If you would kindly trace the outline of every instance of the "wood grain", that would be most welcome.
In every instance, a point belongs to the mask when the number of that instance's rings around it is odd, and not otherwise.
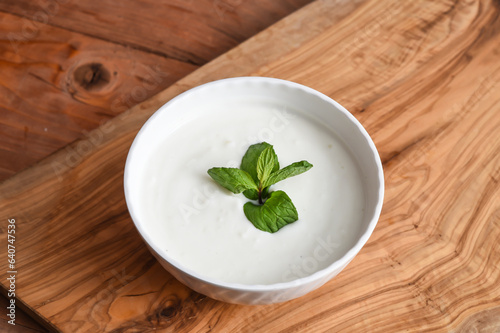
[[[3,314],[0,320],[0,331],[3,333],[44,333],[49,332],[41,326],[29,315],[24,311],[18,308],[17,307],[15,321],[16,325],[12,325],[7,322],[11,319]],[[0,298],[0,309],[7,309],[10,303],[10,299],[2,295]]]
[[[465,320],[457,329],[453,330],[453,333],[458,332],[468,332],[472,333],[487,332],[499,332],[498,320],[494,318],[500,318],[500,307],[494,308],[479,312]]]
[[[1,184],[0,221],[15,217],[19,227],[18,270],[24,275],[18,286],[19,296],[62,332],[146,332],[158,329],[167,332],[241,331],[246,332],[353,332],[439,332],[468,330],[494,333],[500,324],[497,310],[500,306],[500,131],[500,61],[500,9],[498,3],[489,1],[446,1],[380,2],[375,0],[359,3],[314,2],[178,82],[166,90],[112,120],[92,133],[100,138],[97,143],[83,139]],[[383,160],[386,180],[386,197],[380,222],[367,245],[342,273],[323,287],[299,299],[282,304],[248,307],[221,303],[198,294],[183,286],[164,271],[148,252],[134,228],[126,211],[122,191],[122,170],[128,147],[140,126],[157,107],[188,88],[218,78],[243,75],[263,75],[288,79],[308,85],[338,100],[360,120],[374,139]],[[2,241],[5,242],[5,225],[1,224]]]
[[[137,50],[65,30],[45,25],[30,41],[15,44],[9,43],[8,37],[14,32],[21,30],[25,21],[19,17],[0,12],[0,62],[0,93],[2,97],[0,101],[0,134],[0,178],[3,179],[43,158],[76,139],[88,136],[88,132],[108,120],[163,89],[196,68],[197,66]]]
[[[231,0],[183,1],[170,0],[159,3],[146,0],[121,1],[119,5],[112,1],[45,0],[37,2],[16,0],[0,2],[0,152],[0,181],[29,166],[75,140],[85,138],[91,130],[120,113],[156,94],[192,71],[312,0],[247,1]]]
[[[109,0],[92,0],[81,2],[70,0],[49,0],[37,3],[27,0],[5,0],[0,3],[0,10],[18,15],[42,23],[46,21],[53,25],[131,47],[197,65],[201,65],[230,49],[238,43],[255,34],[295,10],[310,2],[306,0],[254,1],[232,0],[172,0],[159,2],[148,0],[124,0],[119,3]]]

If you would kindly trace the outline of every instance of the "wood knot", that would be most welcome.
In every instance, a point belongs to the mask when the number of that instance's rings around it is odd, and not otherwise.
[[[89,63],[79,66],[73,73],[74,77],[74,81],[83,88],[88,91],[96,91],[100,90],[107,85],[110,81],[111,76],[109,71],[100,63]]]
[[[161,310],[160,315],[162,317],[169,319],[175,316],[177,311],[176,307],[172,306],[170,306]]]

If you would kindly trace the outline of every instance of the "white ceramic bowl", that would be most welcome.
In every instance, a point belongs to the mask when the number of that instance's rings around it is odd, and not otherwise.
[[[216,81],[196,87],[174,98],[159,109],[144,125],[136,137],[130,149],[125,168],[124,183],[125,195],[128,208],[136,227],[151,251],[165,269],[183,283],[196,291],[218,300],[241,304],[266,304],[287,301],[301,296],[321,286],[339,273],[355,256],[367,241],[376,225],[381,211],[384,191],[384,181],[382,165],[374,143],[360,123],[344,108],[332,99],[317,91],[299,84],[283,80],[260,77],[241,77]],[[307,111],[329,127],[349,148],[358,164],[362,178],[365,200],[364,215],[359,236],[356,243],[340,258],[327,267],[308,276],[287,282],[268,285],[251,285],[214,281],[184,267],[182,262],[175,261],[162,247],[154,241],[146,220],[137,213],[140,202],[140,175],[145,172],[145,164],[160,138],[167,136],[173,131],[204,112],[203,105],[212,104],[242,95],[243,97],[270,98],[292,108]]]

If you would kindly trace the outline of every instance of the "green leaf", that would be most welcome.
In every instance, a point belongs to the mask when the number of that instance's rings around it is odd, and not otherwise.
[[[272,146],[270,146],[263,150],[259,156],[257,163],[257,175],[259,180],[259,184],[264,184],[270,175],[274,168],[277,157],[275,152]]]
[[[264,200],[268,198],[270,194],[269,189],[270,189],[269,185],[268,187],[265,187],[262,191],[261,196],[262,200]]]
[[[258,191],[253,189],[249,189],[244,191],[243,194],[246,198],[253,200],[258,200],[259,198]],[[269,186],[262,190],[261,197],[262,200],[264,200],[268,198],[269,196]]]
[[[207,171],[208,173],[217,183],[235,194],[240,193],[243,191],[251,189],[258,190],[257,186],[250,175],[246,172],[242,170],[235,168],[231,168],[215,167],[217,168],[212,168]]]
[[[248,189],[243,192],[243,195],[247,198],[253,200],[258,200],[259,196],[258,195],[258,191],[254,189]]]
[[[273,146],[265,142],[260,143],[256,144],[250,146],[243,157],[240,168],[241,169],[249,173],[257,185],[259,183],[259,179],[257,173],[257,165],[259,157],[264,150],[269,147]],[[276,156],[273,172],[279,170],[279,164],[278,159]]]
[[[301,162],[296,162],[282,169],[272,173],[266,180],[262,186],[267,187],[277,183],[278,182],[291,177],[298,175],[307,171],[314,166],[306,161],[299,161]]]
[[[285,192],[281,191],[276,191],[271,193],[269,199],[261,206],[249,202],[244,205],[244,212],[248,220],[257,228],[263,231],[272,233],[276,232],[283,227],[298,220],[298,214],[296,209],[291,200]]]

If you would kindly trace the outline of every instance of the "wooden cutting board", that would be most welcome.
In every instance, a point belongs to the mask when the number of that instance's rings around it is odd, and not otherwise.
[[[495,1],[373,1],[317,1],[295,13],[181,80],[166,90],[119,116],[31,168],[0,184],[0,221],[2,248],[6,248],[7,218],[16,219],[16,293],[20,301],[37,313],[55,330],[65,332],[199,332],[216,331],[279,332],[327,331],[337,332],[466,331],[494,332],[500,325],[500,76],[500,6]],[[241,306],[222,303],[193,292],[164,271],[148,251],[134,228],[125,205],[122,186],[123,168],[128,149],[138,129],[157,108],[178,94],[194,86],[217,79],[244,75],[258,75],[282,78],[305,84],[330,96],[345,106],[368,130],[379,150],[385,169],[386,195],[382,216],[369,242],[341,274],[321,288],[301,298],[281,304],[262,306]],[[3,289],[7,288],[7,258],[0,262]]]

